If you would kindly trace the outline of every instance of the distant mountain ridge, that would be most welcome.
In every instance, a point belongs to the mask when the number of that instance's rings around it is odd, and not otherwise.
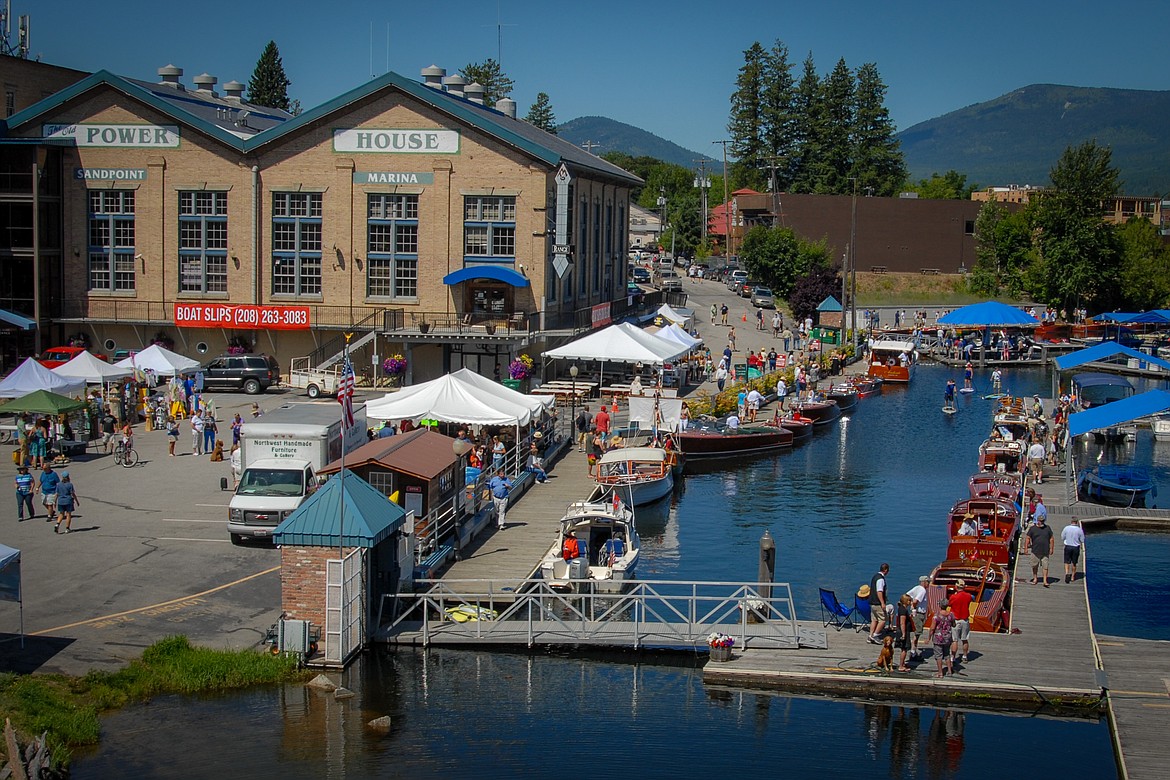
[[[1112,164],[1119,169],[1125,194],[1152,195],[1170,192],[1170,92],[1039,84],[1023,87],[992,100],[972,105],[915,125],[897,134],[913,180],[952,169],[967,175],[967,182],[982,187],[1011,184],[1049,184],[1049,172],[1067,147],[1093,140],[1112,149]]]
[[[696,160],[703,159],[713,163],[713,158],[684,148],[677,144],[634,126],[601,116],[585,116],[557,125],[557,136],[577,145],[589,142],[595,145],[591,150],[593,154],[601,155],[607,152],[618,151],[634,156],[647,156],[689,168],[698,168]]]

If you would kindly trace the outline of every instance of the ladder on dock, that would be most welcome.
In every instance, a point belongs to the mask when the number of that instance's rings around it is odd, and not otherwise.
[[[414,646],[491,644],[519,646],[558,645],[706,650],[708,634],[724,633],[734,637],[736,648],[796,649],[802,647],[827,647],[827,636],[822,627],[797,624],[790,584],[643,580],[583,584],[581,593],[554,590],[546,580],[531,579],[519,581],[448,580],[416,584],[428,588],[420,593],[386,594],[380,607],[376,641]],[[590,586],[622,587],[621,592],[603,592]]]

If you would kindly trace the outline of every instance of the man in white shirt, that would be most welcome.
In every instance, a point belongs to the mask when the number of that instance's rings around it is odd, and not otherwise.
[[[1037,440],[1030,445],[1027,452],[1029,469],[1032,473],[1033,479],[1036,484],[1042,484],[1043,467],[1045,456],[1045,448],[1043,443]]]
[[[918,585],[910,589],[906,594],[911,600],[911,606],[915,627],[913,635],[910,655],[911,659],[920,657],[919,641],[923,632],[928,606],[926,586],[929,582],[929,577],[924,575],[919,577]]]
[[[973,515],[969,513],[964,516],[962,524],[958,531],[958,535],[963,536],[978,536],[978,529],[975,523]]]
[[[746,400],[749,418],[749,422],[755,422],[758,412],[763,400],[763,396],[754,388],[747,393]]]
[[[778,380],[776,388],[776,393],[779,407],[782,412],[784,409],[784,404],[787,393],[787,386],[782,378]]]
[[[737,414],[732,413],[726,420],[726,426],[728,429],[735,430],[740,426],[740,419]]]
[[[1069,583],[1076,579],[1077,569],[1081,552],[1085,542],[1085,536],[1078,519],[1073,518],[1068,525],[1061,532],[1061,537],[1064,547],[1065,583]]]

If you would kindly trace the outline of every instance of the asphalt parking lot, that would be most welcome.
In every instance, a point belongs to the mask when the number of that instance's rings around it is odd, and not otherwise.
[[[224,525],[230,492],[220,491],[220,477],[230,477],[230,464],[192,455],[190,431],[183,420],[175,457],[168,457],[165,432],[136,427],[135,445],[142,462],[125,469],[94,445],[67,466],[80,500],[70,535],[56,535],[42,513],[32,520],[17,521],[15,502],[9,498],[0,514],[0,541],[21,550],[25,641],[23,650],[19,641],[20,612],[16,603],[0,602],[0,671],[43,671],[82,674],[93,668],[115,669],[141,654],[142,648],[167,635],[184,633],[199,645],[238,649],[258,644],[280,614],[279,553],[274,547],[231,545]],[[230,446],[230,419],[238,411],[248,420],[253,400],[268,410],[290,401],[310,402],[299,390],[272,390],[258,396],[214,394],[221,434]],[[15,476],[15,468],[6,457],[6,473]],[[317,403],[337,405],[331,398]]]

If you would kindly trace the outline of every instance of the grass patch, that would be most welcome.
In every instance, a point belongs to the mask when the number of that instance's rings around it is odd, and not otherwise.
[[[69,748],[97,743],[100,733],[99,716],[101,712],[166,694],[193,694],[304,679],[306,675],[293,658],[249,650],[231,651],[193,647],[185,636],[172,636],[155,643],[144,651],[142,658],[115,672],[93,671],[80,678],[61,675],[0,675],[0,718],[9,717],[23,738],[48,732],[56,766],[67,764]]]

